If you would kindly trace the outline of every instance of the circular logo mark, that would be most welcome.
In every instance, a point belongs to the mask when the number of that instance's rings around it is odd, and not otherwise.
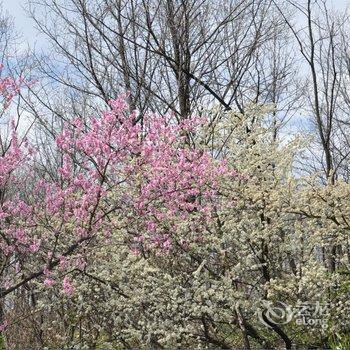
[[[288,305],[284,303],[279,301],[275,302],[267,301],[263,301],[261,307],[257,313],[259,319],[261,323],[270,328],[272,324],[280,325],[289,323],[293,317],[293,313],[292,308]]]

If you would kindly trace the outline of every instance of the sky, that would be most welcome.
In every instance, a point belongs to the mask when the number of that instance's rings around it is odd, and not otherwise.
[[[45,39],[37,36],[37,32],[35,28],[34,21],[29,18],[28,17],[24,9],[26,4],[28,0],[2,0],[3,6],[6,11],[14,18],[15,25],[18,31],[23,35],[23,39],[29,43],[32,47],[35,43],[37,47],[42,47],[46,44],[42,42]],[[334,5],[335,9],[344,9],[348,6],[350,6],[350,0],[329,0],[329,3]]]
[[[29,0],[0,0],[3,4],[4,9],[14,18],[15,25],[18,32],[22,34],[24,41],[28,42],[30,46],[36,45],[37,48],[44,47],[45,45],[44,38],[39,36],[35,27],[34,21],[28,17],[24,9],[28,1]],[[348,6],[350,6],[350,0],[329,0],[329,4],[331,4],[337,9],[344,9]]]
[[[12,18],[13,16],[15,26],[17,31],[22,35],[24,40],[28,42],[31,46],[36,43],[41,46],[37,39],[37,30],[36,32],[34,21],[28,17],[24,8],[28,0],[0,0],[3,5],[3,9],[9,13]]]

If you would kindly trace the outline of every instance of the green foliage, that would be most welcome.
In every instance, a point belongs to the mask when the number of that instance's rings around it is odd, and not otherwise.
[[[5,347],[3,335],[4,334],[0,333],[0,350],[6,350]]]

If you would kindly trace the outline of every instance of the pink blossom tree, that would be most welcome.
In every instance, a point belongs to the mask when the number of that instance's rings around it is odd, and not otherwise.
[[[188,135],[195,132],[203,121],[196,119],[188,119],[177,125],[172,124],[170,118],[150,114],[145,117],[143,127],[136,123],[136,112],[128,114],[125,99],[121,97],[110,102],[110,109],[86,124],[79,118],[65,125],[63,132],[56,139],[58,151],[62,158],[58,181],[39,179],[31,169],[35,157],[26,145],[20,145],[14,131],[9,147],[0,159],[0,186],[15,186],[18,194],[2,199],[0,210],[0,246],[3,262],[1,278],[3,287],[0,292],[0,297],[4,297],[17,289],[34,281],[41,281],[47,288],[59,282],[66,294],[72,294],[75,290],[69,275],[76,267],[83,268],[88,264],[85,258],[86,252],[102,239],[106,240],[118,230],[127,229],[130,237],[124,242],[133,254],[147,254],[151,252],[165,254],[173,249],[184,248],[190,239],[202,240],[200,227],[210,218],[215,206],[219,178],[223,176],[235,176],[227,170],[226,163],[214,160],[205,150],[191,149],[186,142]],[[176,233],[178,221],[190,221],[198,237],[178,237]],[[7,77],[0,87],[7,104],[14,95],[10,90],[18,91],[18,85]]]

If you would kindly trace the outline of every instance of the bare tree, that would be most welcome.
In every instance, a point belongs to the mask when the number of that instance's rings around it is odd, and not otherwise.
[[[48,57],[39,57],[38,70],[53,84],[65,87],[65,91],[74,96],[67,105],[77,104],[84,99],[85,106],[90,104],[99,105],[107,103],[109,99],[121,93],[128,93],[130,108],[140,110],[140,118],[145,110],[163,112],[172,111],[178,120],[185,118],[211,104],[219,104],[223,109],[239,108],[242,112],[245,104],[254,101],[276,103],[287,85],[292,71],[287,63],[291,56],[284,57],[281,44],[285,23],[271,9],[271,2],[261,0],[241,1],[235,0],[215,2],[199,0],[183,1],[170,0],[162,2],[152,0],[134,1],[118,1],[102,0],[94,2],[83,0],[42,0],[31,3],[30,11],[40,30],[46,34],[52,44],[53,61]],[[272,44],[275,48],[275,66],[268,71],[262,66],[263,57]],[[40,99],[51,114],[62,115],[41,93]],[[79,107],[67,107],[70,111],[81,112]],[[257,70],[260,75],[259,84],[255,82]],[[218,5],[223,11],[217,11]]]

